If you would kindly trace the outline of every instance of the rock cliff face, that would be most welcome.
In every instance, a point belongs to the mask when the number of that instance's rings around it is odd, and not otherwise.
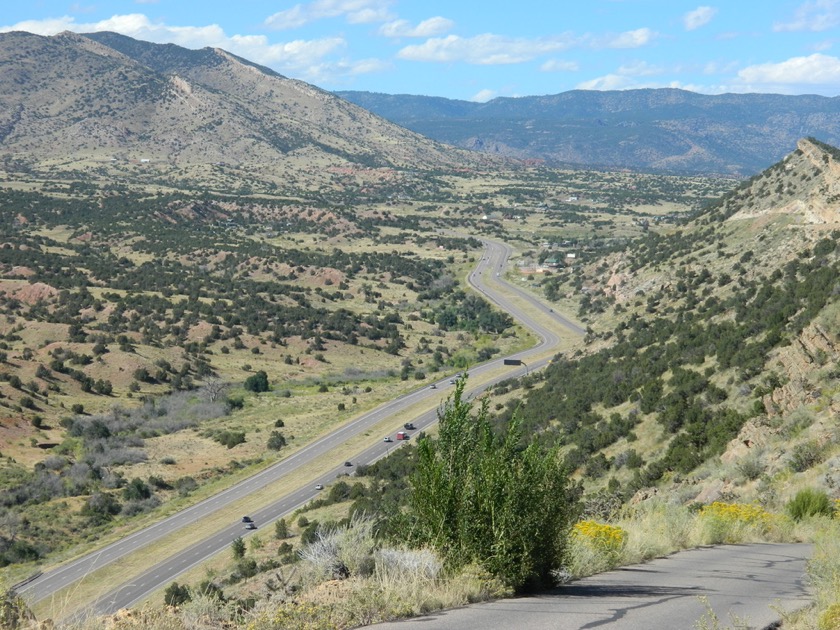
[[[782,267],[786,262],[798,258],[801,252],[840,228],[840,151],[809,139],[801,139],[797,145],[797,149],[777,164],[748,181],[724,200],[721,208],[731,233],[742,241],[738,246],[748,250],[751,246],[758,264],[750,265],[747,276]],[[653,291],[674,286],[676,264],[651,267],[630,271],[632,254],[621,253],[611,257],[609,274],[598,279],[598,288],[619,303],[625,303]],[[724,258],[706,263],[719,271],[732,265],[732,260]],[[754,243],[744,242],[744,237],[759,240]],[[693,271],[700,271],[702,266],[697,265]]]
[[[754,220],[769,215],[785,215],[796,223],[836,229],[840,224],[840,167],[839,156],[827,147],[808,139],[802,139],[797,144],[797,149],[776,166],[766,171],[745,191],[750,201],[731,216],[730,221]]]
[[[840,417],[840,401],[822,391],[819,373],[837,365],[840,360],[840,339],[815,322],[808,326],[796,340],[788,346],[777,350],[768,362],[770,368],[780,376],[783,384],[764,396],[763,401],[768,416],[772,417],[792,411],[803,405],[818,403],[823,398],[831,414],[835,417]]]

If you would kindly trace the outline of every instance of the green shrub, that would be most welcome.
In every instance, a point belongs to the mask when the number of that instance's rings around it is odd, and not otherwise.
[[[227,405],[230,410],[242,409],[244,406],[244,398],[240,396],[234,397],[229,397],[225,400]]]
[[[165,590],[164,599],[165,604],[169,606],[179,606],[191,600],[191,595],[189,589],[186,585],[180,585],[176,582],[172,582]]]
[[[266,372],[261,370],[247,378],[244,383],[243,386],[245,390],[257,393],[266,392],[269,390],[269,384]]]
[[[273,450],[279,450],[286,446],[286,440],[284,436],[281,432],[277,431],[273,431],[270,436],[267,442],[267,448]]]
[[[746,480],[753,481],[757,479],[763,474],[765,467],[762,458],[761,453],[751,453],[746,456],[737,462],[735,467],[738,473]]]
[[[465,379],[460,379],[439,417],[438,438],[423,437],[418,440],[416,468],[412,477],[412,491],[409,497],[408,524],[403,528],[412,534],[417,546],[428,546],[441,551],[451,568],[460,568],[476,563],[512,589],[522,590],[549,582],[552,569],[562,564],[570,521],[575,510],[576,495],[569,487],[566,471],[556,450],[542,448],[534,443],[523,450],[521,424],[515,415],[502,432],[493,431],[486,401],[474,412],[472,404],[463,398]]]
[[[245,442],[245,433],[241,431],[231,431],[225,430],[215,436],[214,439],[219,443],[230,449],[240,444]]]
[[[803,472],[811,468],[822,460],[822,450],[818,443],[812,439],[795,446],[791,454],[789,462],[790,468],[795,472]]]
[[[808,489],[804,489],[799,491],[793,499],[787,503],[786,510],[793,520],[799,521],[810,516],[821,515],[831,516],[833,513],[833,506],[832,502],[826,493],[822,490]]]

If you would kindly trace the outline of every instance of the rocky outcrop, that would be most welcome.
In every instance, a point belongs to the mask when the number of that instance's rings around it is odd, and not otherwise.
[[[770,417],[791,411],[804,404],[814,404],[821,396],[820,385],[815,378],[815,371],[821,366],[837,362],[840,357],[840,345],[818,323],[811,323],[789,346],[778,349],[771,358],[768,365],[781,377],[783,384],[761,398]],[[840,413],[840,407],[833,409],[835,415]],[[838,406],[836,402],[829,403]]]

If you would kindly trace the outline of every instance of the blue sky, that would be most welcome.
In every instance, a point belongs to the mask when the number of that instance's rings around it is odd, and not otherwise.
[[[121,0],[68,2],[60,0],[3,0],[0,10],[0,32],[19,29],[48,36],[66,30],[81,32],[109,30],[147,41],[178,44],[189,48],[220,47],[292,77],[332,90],[362,90],[398,94],[419,94],[482,102],[494,97],[554,94],[573,89],[628,89],[646,87],[675,87],[711,94],[727,92],[764,92],[837,96],[840,92],[840,0],[719,0],[707,4],[682,0],[521,0],[501,3],[490,0],[314,0],[302,3],[255,0],[188,2],[184,0]]]

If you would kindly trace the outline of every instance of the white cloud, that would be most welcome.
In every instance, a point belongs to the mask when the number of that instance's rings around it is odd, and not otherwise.
[[[616,36],[609,38],[604,41],[603,46],[610,48],[637,48],[646,45],[658,37],[658,33],[646,27],[638,29],[624,32]]]
[[[574,72],[579,70],[579,64],[574,61],[568,61],[556,59],[549,59],[540,66],[540,70],[544,72]]]
[[[831,40],[824,40],[820,42],[815,42],[810,48],[816,52],[820,52],[828,50],[832,48],[835,43]]]
[[[797,8],[791,21],[774,24],[774,31],[824,31],[840,25],[840,0],[813,0],[804,3]]]
[[[125,15],[115,15],[107,19],[88,23],[78,23],[71,17],[66,16],[59,18],[40,21],[25,21],[9,26],[0,26],[0,32],[20,30],[47,36],[51,36],[66,30],[83,33],[88,32],[111,31],[147,41],[173,43],[187,47],[196,48],[207,46],[222,46],[226,39],[222,28],[215,24],[201,27],[174,27],[152,22],[143,14],[127,14]]]
[[[622,75],[614,74],[609,74],[579,83],[575,89],[592,90],[622,90],[637,87],[634,81],[630,78]]]
[[[686,90],[700,93],[715,94],[734,90],[728,90],[721,86],[707,86],[676,81],[661,82],[639,81],[634,77],[611,73],[606,75],[582,82],[577,85],[576,89],[605,91],[614,90],[624,90],[654,88],[669,88]]]
[[[47,36],[54,35],[67,30],[76,30],[74,27],[75,19],[67,15],[59,18],[54,18],[42,20],[32,20],[22,21],[12,25],[6,26],[0,26],[0,32],[23,31],[35,34]]]
[[[690,31],[702,27],[710,22],[717,12],[717,9],[709,6],[700,6],[695,9],[687,13],[683,17],[683,21],[685,29]]]
[[[392,19],[393,15],[384,7],[371,7],[357,11],[353,11],[346,14],[346,19],[349,24],[367,24],[386,21]]]
[[[806,57],[795,57],[779,63],[768,63],[750,66],[738,71],[738,77],[742,82],[752,85],[767,85],[774,86],[797,85],[818,85],[840,87],[840,58],[816,53]]]
[[[274,67],[283,67],[288,71],[292,69],[299,71],[304,69],[310,64],[342,49],[347,44],[342,38],[338,37],[310,40],[297,40],[273,44],[269,44],[264,36],[235,36],[230,39],[232,51],[243,57],[256,62]]]
[[[617,74],[628,76],[648,76],[660,74],[664,71],[660,66],[654,66],[644,61],[639,60],[632,63],[623,65],[618,69]]]
[[[705,75],[728,75],[736,72],[739,64],[735,61],[720,62],[718,61],[711,61],[702,66],[701,72]]]
[[[71,16],[51,20],[22,22],[9,26],[0,26],[0,32],[19,30],[47,36],[54,35],[63,31],[85,32],[112,31],[138,39],[158,43],[172,43],[188,48],[218,47],[255,62],[269,67],[284,75],[315,82],[339,81],[341,77],[381,71],[390,65],[377,59],[349,60],[339,56],[348,44],[343,37],[327,37],[309,40],[299,40],[271,43],[265,35],[227,35],[219,25],[195,26],[173,26],[150,21],[145,15],[140,14],[114,15],[106,20],[88,23],[77,23]]]
[[[549,38],[530,39],[512,38],[491,34],[484,34],[469,38],[452,35],[442,38],[432,38],[421,44],[406,46],[397,53],[398,58],[415,61],[452,62],[463,62],[476,65],[498,65],[519,63],[533,59],[543,54],[565,50],[576,43],[571,36],[566,35]]]
[[[486,102],[490,100],[496,96],[496,92],[492,90],[488,89],[483,89],[474,95],[470,100],[474,102]]]
[[[423,21],[413,28],[408,21],[403,19],[392,21],[382,25],[379,30],[380,35],[392,38],[409,37],[430,37],[444,33],[450,30],[454,26],[454,22],[448,19],[438,16]]]
[[[263,23],[274,30],[283,30],[297,28],[321,19],[344,16],[349,23],[371,23],[393,19],[389,10],[392,0],[314,0],[313,2],[298,4],[289,9],[278,12],[268,17]]]
[[[365,74],[383,71],[392,68],[390,64],[377,59],[366,59],[357,61],[343,60],[332,62],[328,61],[307,66],[304,77],[308,82],[318,84],[348,84],[350,78]]]

